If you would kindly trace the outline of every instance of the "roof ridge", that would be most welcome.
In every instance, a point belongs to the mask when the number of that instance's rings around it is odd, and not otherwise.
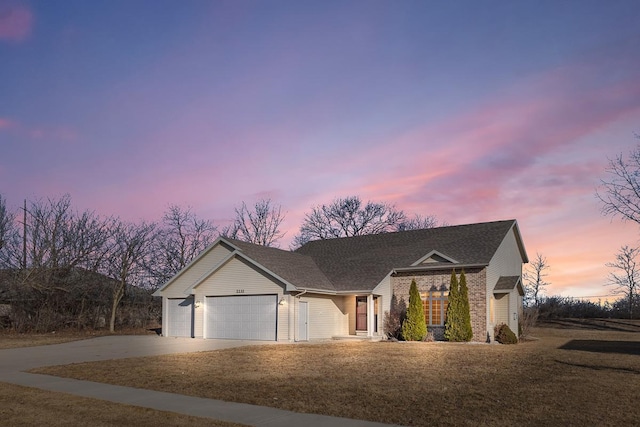
[[[514,223],[518,221],[515,219],[506,219],[504,220],[498,220],[473,223],[468,223],[435,227],[407,230],[393,231],[353,236],[334,237],[325,239],[317,239],[309,241],[292,252],[297,252],[302,248],[310,244],[315,244],[315,242],[342,241],[349,239],[368,239],[383,238],[383,236],[406,234],[415,234],[427,232],[432,232],[436,230],[451,229],[474,226],[478,226],[502,223]]]

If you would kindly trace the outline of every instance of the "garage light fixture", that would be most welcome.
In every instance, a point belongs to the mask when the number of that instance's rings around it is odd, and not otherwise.
[[[284,295],[280,300],[278,304],[280,305],[284,305],[285,304],[285,300]]]
[[[199,308],[201,305],[201,301],[199,300],[197,300],[194,305],[195,308]]]

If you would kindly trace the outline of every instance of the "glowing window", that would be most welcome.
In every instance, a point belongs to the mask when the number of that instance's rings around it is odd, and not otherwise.
[[[425,292],[421,293],[421,297],[427,325],[432,326],[440,326],[444,325],[448,300],[448,291],[444,290],[438,290],[436,291]]]

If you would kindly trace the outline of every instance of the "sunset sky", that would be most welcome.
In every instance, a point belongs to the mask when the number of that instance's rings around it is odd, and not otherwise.
[[[411,214],[434,215],[451,225],[517,218],[530,259],[540,251],[551,264],[547,294],[579,297],[606,296],[607,266],[621,245],[638,245],[640,226],[601,216],[601,206],[594,194],[609,159],[636,148],[640,124],[640,1],[313,1],[130,1],[106,0],[22,1],[0,0],[0,193],[15,210],[23,201],[70,194],[75,207],[130,220],[158,220],[169,203],[192,207],[198,215],[224,227],[232,219],[234,206],[269,197],[287,213],[281,247],[287,248],[309,209],[339,196],[358,195],[365,200],[388,202]]]

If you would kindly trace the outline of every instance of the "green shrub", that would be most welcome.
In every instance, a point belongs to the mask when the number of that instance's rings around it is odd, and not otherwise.
[[[468,296],[468,289],[464,270],[462,270],[459,283],[454,269],[452,270],[449,290],[448,303],[446,314],[444,336],[446,340],[454,342],[461,342],[470,341],[473,336],[470,314],[470,306]]]
[[[409,303],[407,310],[406,317],[402,324],[402,335],[405,340],[410,341],[419,341],[423,340],[427,333],[427,328],[423,308],[422,301],[415,280],[412,280],[410,288]]]
[[[459,341],[471,341],[473,334],[470,316],[470,307],[468,295],[468,289],[464,270],[462,270],[460,277],[459,302],[460,316],[460,332]]]
[[[458,296],[459,292],[459,287],[455,270],[452,270],[449,289],[448,302],[446,313],[444,338],[449,341],[458,341],[459,333],[459,300]]]
[[[514,344],[518,343],[518,339],[514,333],[509,327],[509,326],[503,323],[504,324],[497,325],[494,330],[494,335],[496,341],[502,344]]]

